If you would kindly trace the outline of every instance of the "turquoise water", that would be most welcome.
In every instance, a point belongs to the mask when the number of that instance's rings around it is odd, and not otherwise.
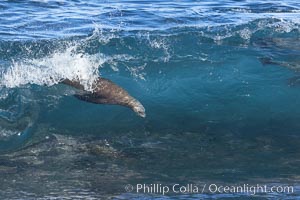
[[[297,199],[299,194],[300,116],[299,58],[300,48],[300,4],[296,1],[138,1],[95,1],[34,0],[30,1],[0,1],[0,186],[0,199],[186,199],[246,199],[250,197],[257,199]],[[63,78],[78,79],[89,90],[89,84],[99,76],[108,78],[124,88],[145,106],[147,117],[143,120],[126,107],[90,104],[74,98],[75,90],[58,82]],[[209,184],[232,185],[242,185],[293,186],[293,192],[263,192],[253,195],[244,192],[214,193],[205,188],[204,192],[183,194],[169,193],[167,195],[126,191],[125,186],[145,183],[171,186],[178,183],[182,185],[194,184],[202,187]]]

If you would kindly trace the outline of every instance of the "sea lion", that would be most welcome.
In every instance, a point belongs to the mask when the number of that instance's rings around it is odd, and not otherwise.
[[[281,60],[276,59],[276,56],[274,59],[270,57],[265,57],[259,58],[260,62],[264,65],[277,65],[285,67],[291,69],[291,70],[300,71],[300,64],[299,55],[298,57],[300,50],[300,39],[298,38],[292,37],[294,38],[266,38],[259,40],[255,44],[254,42],[255,47],[256,45],[262,48],[264,48],[264,52],[266,50],[270,51],[274,55],[280,55]]]
[[[68,85],[83,91],[83,92],[73,95],[77,98],[81,100],[97,104],[108,104],[121,105],[127,107],[128,107],[133,110],[136,114],[143,118],[146,116],[145,111],[145,109],[142,104],[128,93],[127,91],[111,81],[107,79],[99,77],[95,81],[92,86],[93,86],[94,90],[92,92],[86,91],[84,90],[84,86],[78,81],[71,80],[67,79],[62,80],[61,83]]]
[[[289,60],[288,62],[280,61],[276,61],[269,57],[262,57],[258,59],[260,60],[259,61],[264,65],[276,65],[288,68],[295,71],[300,71],[300,61],[294,60]]]

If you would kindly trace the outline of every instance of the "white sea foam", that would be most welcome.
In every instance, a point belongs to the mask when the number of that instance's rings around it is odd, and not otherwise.
[[[98,68],[104,63],[104,59],[102,55],[98,54],[92,55],[81,53],[76,52],[76,45],[67,48],[63,51],[57,51],[50,55],[42,58],[36,59],[31,59],[19,61],[13,61],[11,66],[4,72],[2,74],[0,85],[5,86],[11,88],[17,87],[28,84],[46,85],[49,86],[53,85],[61,81],[62,79],[79,80],[86,90],[92,90],[92,84],[95,79],[99,76],[99,72]]]
[[[0,138],[1,140],[5,140],[14,135],[16,135],[20,132],[16,131],[9,130],[3,129],[1,126],[0,133]]]
[[[145,68],[147,65],[147,63],[144,63],[143,65],[135,67],[127,67],[127,68],[130,72],[133,77],[139,79],[146,81],[144,80],[146,80],[145,75],[146,77],[146,72],[144,72]]]
[[[110,42],[112,38],[113,39],[118,38],[120,37],[114,33],[118,31],[117,29],[110,29],[110,31],[108,32],[106,32],[102,29],[104,29],[104,25],[102,24],[97,23],[93,23],[94,27],[94,29],[92,35],[86,39],[86,41],[96,39],[100,42],[98,43],[104,44],[104,45]]]

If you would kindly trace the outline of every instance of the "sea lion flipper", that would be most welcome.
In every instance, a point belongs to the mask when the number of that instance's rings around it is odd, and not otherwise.
[[[74,81],[76,80],[72,81],[68,79],[64,79],[59,82],[62,83],[66,85],[68,85],[75,88],[80,90],[85,91],[84,88],[84,86],[78,81]]]
[[[74,94],[73,96],[80,100],[84,101],[88,101],[89,97],[88,95],[84,94]]]
[[[81,91],[79,92],[74,95],[73,96],[80,100],[93,103],[100,104],[110,104],[110,103],[109,99],[106,98],[102,96],[100,96],[96,94],[91,92]]]
[[[273,58],[267,57],[262,57],[258,59],[260,60],[259,61],[264,65],[276,65],[279,64],[271,59]]]

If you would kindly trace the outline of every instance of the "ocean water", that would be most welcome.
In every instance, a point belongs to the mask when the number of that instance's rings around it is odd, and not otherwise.
[[[295,0],[278,1],[246,0],[199,1],[185,0],[181,1],[93,0],[2,0],[0,4],[0,199],[232,199],[297,199],[300,194],[300,122],[300,2]],[[74,98],[75,90],[58,82],[64,78],[79,79],[87,91],[92,89],[89,85],[99,76],[108,78],[124,88],[145,106],[147,118],[140,118],[127,108],[119,106],[91,104]],[[221,186],[261,185],[293,188],[293,192],[282,191],[240,192],[213,192],[207,187],[212,184]],[[194,184],[200,188],[199,192],[166,193],[137,190],[137,184],[169,186]]]

